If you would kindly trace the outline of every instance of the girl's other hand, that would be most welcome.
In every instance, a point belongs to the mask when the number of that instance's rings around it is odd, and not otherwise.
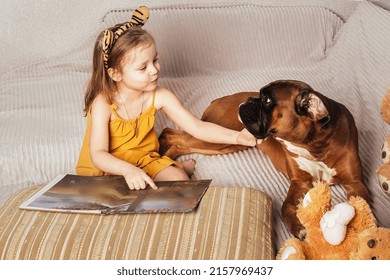
[[[152,189],[156,189],[158,188],[155,184],[153,180],[141,169],[137,167],[133,166],[131,167],[133,168],[126,170],[126,171],[123,175],[130,190],[139,190],[144,189],[149,185]]]

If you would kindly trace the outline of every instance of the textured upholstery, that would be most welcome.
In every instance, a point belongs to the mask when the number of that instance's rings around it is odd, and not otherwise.
[[[272,208],[270,198],[261,191],[248,188],[234,188],[210,187],[205,194],[199,206],[195,211],[187,213],[131,214],[106,215],[94,214],[74,214],[18,209],[19,205],[41,188],[37,186],[18,192],[11,197],[0,210],[0,259],[21,260],[80,259],[84,260],[91,259],[97,260],[104,259],[172,260],[199,259],[207,260],[230,259],[274,259],[274,250],[272,244]]]

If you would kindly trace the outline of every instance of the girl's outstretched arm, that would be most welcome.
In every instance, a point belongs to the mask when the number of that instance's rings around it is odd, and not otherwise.
[[[158,88],[157,91],[155,105],[157,109],[161,109],[182,129],[196,138],[208,142],[226,144],[238,144],[248,146],[256,146],[256,138],[245,129],[241,131],[232,130],[210,122],[203,121],[193,115],[186,109],[183,106],[177,97],[173,93],[166,89],[162,88]]]

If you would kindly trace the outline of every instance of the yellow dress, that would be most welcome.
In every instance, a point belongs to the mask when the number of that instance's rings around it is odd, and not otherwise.
[[[112,104],[111,109],[115,119],[109,122],[109,152],[118,158],[126,161],[142,169],[153,179],[158,172],[170,165],[175,165],[183,169],[181,164],[165,156],[158,155],[159,145],[158,139],[154,130],[154,126],[156,110],[154,106],[155,91],[152,96],[152,104],[147,110],[140,115],[138,122],[138,136],[135,135],[136,119],[129,120],[125,120],[119,117],[116,111],[118,105]],[[77,175],[94,176],[109,175],[94,166],[91,160],[89,148],[89,139],[91,123],[91,117],[89,112],[87,118],[87,127],[86,132],[81,150],[76,168]]]

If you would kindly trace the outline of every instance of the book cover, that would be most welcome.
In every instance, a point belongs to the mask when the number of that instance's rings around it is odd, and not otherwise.
[[[130,190],[127,185],[123,176],[83,176],[66,174],[58,176],[20,206],[20,209],[33,210],[97,214],[141,213],[180,212],[189,212],[194,210],[198,205],[211,182],[211,179],[203,180],[169,181],[156,182],[158,189],[155,190],[149,187],[143,190]]]

